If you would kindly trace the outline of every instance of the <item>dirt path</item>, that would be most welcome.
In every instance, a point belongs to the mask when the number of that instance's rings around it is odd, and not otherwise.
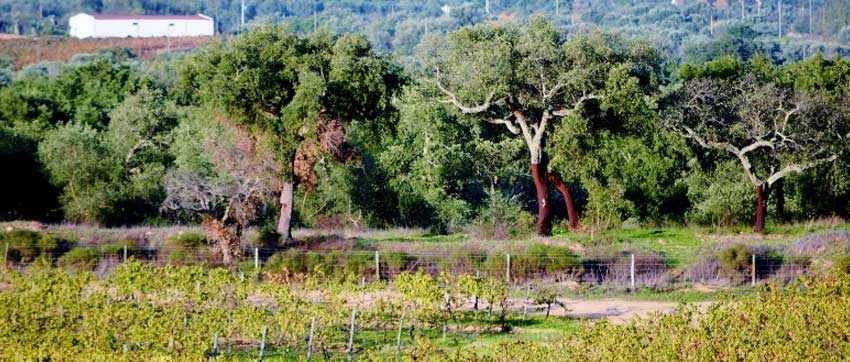
[[[613,323],[620,324],[639,317],[645,317],[652,313],[673,313],[679,304],[675,302],[645,301],[614,299],[588,300],[568,299],[560,299],[570,311],[566,311],[559,306],[553,307],[552,315],[563,315],[580,318],[594,319],[605,318]],[[701,308],[710,304],[710,302],[704,302],[702,303],[697,303]]]
[[[606,319],[613,323],[621,324],[639,317],[645,317],[653,313],[673,313],[679,304],[675,302],[631,300],[614,298],[600,299],[582,299],[558,298],[566,306],[567,310],[556,304],[552,304],[551,315],[572,317],[586,319]],[[394,291],[384,291],[377,293],[360,293],[344,298],[353,306],[370,308],[378,299],[393,300],[401,299],[401,295]],[[545,314],[546,305],[538,305],[526,302],[525,298],[510,298],[508,304],[514,313],[521,314],[527,307],[527,314]],[[469,301],[459,308],[465,311],[471,311],[475,308],[473,301]],[[694,303],[702,309],[713,303],[711,302]],[[489,306],[484,302],[480,302],[478,306],[479,310],[486,310]],[[308,293],[312,300],[318,298],[316,293]],[[494,311],[499,308],[495,306]]]
[[[552,304],[551,315],[564,316],[586,319],[600,319],[604,318],[615,324],[621,324],[638,317],[645,317],[653,313],[673,313],[680,303],[674,302],[629,300],[612,298],[594,300],[559,298],[562,303],[566,306],[567,310],[556,304]],[[526,304],[524,299],[511,298],[509,304],[515,313],[523,313]],[[527,313],[532,314],[545,314],[546,305],[527,304]],[[463,310],[473,310],[472,304],[467,304],[462,307]],[[711,302],[695,303],[703,308],[711,304]],[[478,306],[486,309],[486,304]]]

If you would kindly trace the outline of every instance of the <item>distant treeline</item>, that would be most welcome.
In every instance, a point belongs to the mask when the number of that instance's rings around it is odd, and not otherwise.
[[[729,0],[708,1],[686,0],[679,7],[666,0],[477,0],[473,1],[451,0],[333,0],[245,0],[245,21],[248,28],[270,23],[284,23],[290,30],[304,34],[320,28],[339,33],[363,33],[377,50],[394,52],[405,57],[411,56],[416,45],[429,34],[444,33],[472,24],[520,20],[532,15],[543,15],[563,30],[583,29],[589,26],[600,27],[630,35],[642,36],[680,59],[691,61],[706,58],[701,49],[714,47],[729,26],[746,25],[754,29],[751,35],[766,43],[766,48],[784,60],[800,60],[817,52],[847,54],[850,41],[850,4],[845,0],[795,0],[773,1]],[[242,19],[241,0],[89,0],[75,1],[53,0],[5,0],[0,3],[0,32],[28,35],[66,35],[68,17],[78,12],[160,14],[188,14],[203,13],[215,17],[217,31],[224,34],[239,34]]]

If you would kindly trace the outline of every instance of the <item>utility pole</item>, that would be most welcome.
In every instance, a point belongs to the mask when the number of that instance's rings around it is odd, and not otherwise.
[[[560,16],[559,11],[559,0],[555,0],[555,16],[558,17]]]
[[[778,31],[779,37],[780,38],[781,38],[783,34],[783,21],[782,4],[782,0],[778,0],[778,7],[779,27]]]
[[[220,0],[216,0],[215,5],[215,9],[214,30],[214,35],[218,35],[220,31],[219,29],[220,13],[219,11],[220,7]]]
[[[490,0],[485,0],[485,13],[489,15],[490,13]]]
[[[809,32],[810,36],[813,35],[813,0],[809,0]]]
[[[241,15],[240,28],[239,32],[241,35],[242,29],[245,25],[245,13],[246,5],[245,0],[241,0]]]
[[[741,6],[741,20],[742,22],[745,21],[745,0],[741,0],[740,2]]]

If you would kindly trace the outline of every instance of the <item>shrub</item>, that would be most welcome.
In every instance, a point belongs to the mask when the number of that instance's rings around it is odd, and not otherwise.
[[[693,173],[684,180],[688,188],[688,198],[693,206],[686,217],[687,220],[698,224],[724,226],[732,225],[748,220],[755,212],[755,198],[753,190],[740,171],[740,165],[733,161],[720,163],[716,169],[711,172],[698,171]]]
[[[536,244],[528,247],[525,253],[511,254],[511,279],[522,279],[546,275],[550,276],[563,273],[572,274],[580,273],[583,269],[581,261],[569,248]],[[493,275],[505,275],[507,264],[506,253],[499,252],[488,255],[485,263],[488,271]]]
[[[382,271],[382,275],[394,275],[402,271],[407,270],[416,260],[417,258],[404,252],[397,251],[395,252],[380,253],[380,259],[381,267],[385,272]]]
[[[164,246],[160,251],[160,257],[164,258],[168,264],[181,265],[191,264],[199,254],[203,254],[207,251],[197,249],[207,244],[205,237],[198,233],[189,232],[187,233],[181,233],[174,236],[167,240]]]
[[[79,248],[74,248],[60,257],[57,261],[57,265],[63,267],[72,269],[89,271],[94,269],[97,264],[100,252],[97,248],[83,247],[77,247]]]
[[[745,246],[739,244],[723,249],[719,254],[718,259],[721,267],[728,272],[743,273],[750,269],[751,263],[751,254],[747,250]]]
[[[501,240],[524,235],[530,234],[534,227],[534,217],[529,213],[523,209],[519,201],[515,198],[510,198],[499,193],[490,194],[487,205],[482,210],[469,231],[475,238]]]
[[[359,277],[374,276],[374,255],[359,253],[351,254],[344,260],[343,273],[347,275],[353,275]]]
[[[481,269],[487,258],[487,254],[485,252],[478,250],[470,250],[457,248],[453,248],[447,257],[438,261],[438,266],[441,270],[460,273],[473,273],[477,270]]]
[[[171,265],[188,265],[193,263],[193,254],[190,250],[184,249],[172,249],[168,254],[167,259],[167,263]]]
[[[137,246],[137,242],[133,240],[120,240],[103,246],[102,250],[104,255],[109,255],[123,257],[124,249],[126,246],[127,254],[128,258],[132,256],[139,255],[140,252]]]
[[[10,232],[5,235],[4,239],[10,246],[10,257],[15,258],[12,260],[26,261],[30,261],[36,258],[41,257],[52,258],[67,249],[69,243],[63,240],[47,234],[42,234],[34,231],[22,229],[18,229]]]
[[[835,258],[834,264],[834,268],[836,272],[842,275],[850,275],[850,255],[842,255]]]
[[[280,240],[280,234],[276,230],[274,225],[268,224],[259,229],[256,241],[256,246],[262,248],[273,248],[277,247]]]
[[[167,242],[167,246],[180,247],[197,247],[202,246],[207,244],[206,238],[202,234],[198,233],[190,232],[178,234],[170,238]]]

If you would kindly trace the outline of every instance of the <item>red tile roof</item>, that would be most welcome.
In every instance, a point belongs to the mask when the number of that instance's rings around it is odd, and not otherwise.
[[[98,20],[211,20],[207,17],[202,15],[145,15],[123,14],[94,14],[93,17]]]

